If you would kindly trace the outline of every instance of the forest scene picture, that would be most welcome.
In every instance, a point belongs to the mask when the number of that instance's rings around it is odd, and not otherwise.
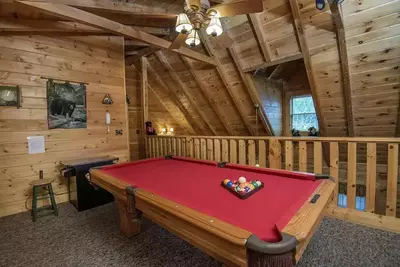
[[[68,82],[62,83],[58,83],[48,79],[47,86],[48,117],[48,125],[49,129],[58,129],[56,128],[70,129],[87,128],[86,94],[86,86],[83,84],[73,84]]]

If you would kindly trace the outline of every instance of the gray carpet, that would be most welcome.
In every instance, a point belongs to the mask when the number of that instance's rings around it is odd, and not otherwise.
[[[78,213],[70,204],[60,204],[60,216],[56,217],[51,215],[40,218],[33,224],[28,213],[23,213],[11,216],[0,218],[0,266],[4,267],[21,266],[69,266],[73,267],[100,266],[136,266],[140,267],[171,266],[206,267],[221,266],[217,261],[151,222],[145,220],[142,233],[132,239],[128,239],[119,234],[118,213],[114,204],[110,204],[87,211]],[[383,231],[372,229],[333,219],[325,219],[312,240],[298,266],[302,267],[317,266],[369,266],[373,267],[384,266],[391,267],[400,266],[400,235]]]

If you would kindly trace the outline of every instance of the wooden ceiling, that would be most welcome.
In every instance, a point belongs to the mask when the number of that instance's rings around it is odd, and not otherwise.
[[[256,90],[252,76],[255,70],[274,66],[273,80],[290,79],[290,73],[284,72],[286,62],[302,59],[310,90],[313,96],[322,134],[329,136],[400,136],[399,113],[400,88],[399,84],[400,40],[400,26],[399,22],[400,0],[346,0],[339,11],[336,6],[327,7],[323,12],[316,9],[314,0],[265,0],[263,13],[223,18],[224,36],[212,38],[202,34],[202,45],[193,50],[185,46],[175,50],[168,49],[174,36],[175,15],[182,11],[183,1],[167,0],[139,1],[85,0],[67,0],[19,1],[25,3],[16,3],[10,0],[2,0],[0,4],[0,32],[4,35],[39,34],[44,35],[120,35],[125,37],[126,64],[133,66],[126,70],[141,73],[140,57],[147,57],[148,74],[152,95],[156,95],[171,115],[187,133],[201,135],[280,135],[269,123],[269,115],[262,108],[256,116],[254,105],[258,104],[262,107],[262,100]],[[53,5],[39,2],[55,3],[61,5]]]

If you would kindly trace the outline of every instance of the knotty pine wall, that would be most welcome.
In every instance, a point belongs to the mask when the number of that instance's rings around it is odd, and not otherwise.
[[[31,189],[29,182],[38,178],[39,170],[43,170],[45,178],[55,177],[54,188],[57,195],[57,203],[67,201],[67,190],[65,178],[61,177],[58,172],[60,161],[85,157],[110,155],[119,157],[121,162],[129,160],[128,133],[125,94],[125,79],[123,38],[117,37],[64,37],[17,36],[13,37],[0,37],[0,85],[19,85],[22,90],[22,106],[19,110],[14,107],[0,107],[0,216],[26,211],[31,205]],[[48,130],[47,121],[46,80],[39,78],[43,76],[87,83],[87,129],[70,129]],[[27,136],[45,135],[46,152],[42,154],[29,155],[27,149]],[[112,119],[111,131],[108,135],[105,123],[105,109],[110,111]],[[109,105],[102,105],[102,100],[106,93],[110,93],[115,104]],[[115,129],[123,129],[123,136],[115,136]]]

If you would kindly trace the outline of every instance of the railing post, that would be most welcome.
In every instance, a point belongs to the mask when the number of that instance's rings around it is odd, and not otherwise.
[[[275,138],[271,138],[269,142],[269,160],[270,168],[279,169],[281,169],[282,164],[281,155],[281,145],[279,140]]]
[[[386,211],[386,215],[394,217],[396,216],[397,201],[397,197],[398,169],[398,165],[399,149],[397,143],[389,143],[388,146],[388,161],[387,184],[387,192]]]

